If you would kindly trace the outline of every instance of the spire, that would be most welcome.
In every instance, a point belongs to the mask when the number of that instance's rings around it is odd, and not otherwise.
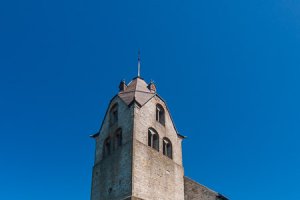
[[[140,77],[140,50],[138,50],[138,77]]]

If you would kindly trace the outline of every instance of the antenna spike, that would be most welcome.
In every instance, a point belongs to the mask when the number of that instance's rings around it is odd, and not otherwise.
[[[140,77],[140,50],[138,50],[138,77]]]

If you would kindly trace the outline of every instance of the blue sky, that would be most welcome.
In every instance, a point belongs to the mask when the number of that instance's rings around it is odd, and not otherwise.
[[[181,134],[188,136],[183,145],[185,175],[233,199],[254,200],[271,199],[275,200],[300,199],[300,145],[300,92],[300,2],[296,0],[211,1],[207,0],[181,1],[137,1],[53,0],[1,1],[0,3],[0,195],[0,199],[36,200],[69,199],[84,200],[89,199],[94,151],[94,141],[87,136],[98,131],[110,98],[117,93],[119,81],[123,79],[129,81],[136,75],[137,51],[141,48],[142,66],[142,76],[146,81],[155,80],[158,92],[167,102],[177,127]]]

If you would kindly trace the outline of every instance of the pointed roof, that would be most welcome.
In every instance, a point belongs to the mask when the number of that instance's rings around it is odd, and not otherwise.
[[[144,79],[139,76],[133,79],[128,85],[125,84],[125,80],[120,83],[124,84],[120,89],[121,91],[111,99],[109,105],[117,96],[123,100],[128,106],[134,102],[138,103],[141,107],[144,105],[151,99],[155,96],[159,98],[166,104],[164,99],[161,98],[156,92],[156,88],[153,82],[151,81],[149,85],[144,81]],[[182,135],[181,135],[176,128],[172,117],[167,106],[168,105],[166,105],[166,109],[167,109],[171,119],[174,128],[178,136],[183,139],[187,137]],[[99,135],[103,125],[104,121],[105,120],[103,120],[99,131],[91,136],[91,137],[95,138]],[[105,116],[106,115],[107,115],[109,108],[108,106]]]
[[[142,106],[148,101],[156,94],[155,91],[151,90],[148,88],[148,84],[140,77],[138,76],[132,80],[124,90],[119,92],[118,95],[127,105],[131,104],[134,100],[135,101],[141,106]]]

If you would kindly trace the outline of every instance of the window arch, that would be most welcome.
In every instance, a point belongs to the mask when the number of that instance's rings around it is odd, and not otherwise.
[[[159,104],[157,104],[156,107],[156,121],[157,121],[163,125],[165,125],[165,112],[163,107]]]
[[[107,137],[104,142],[103,149],[103,157],[110,155],[111,151],[111,138],[109,137]]]
[[[159,150],[159,136],[158,134],[153,128],[149,128],[148,131],[148,146],[149,146],[157,150],[158,152]]]
[[[167,138],[163,138],[163,154],[168,157],[172,159],[172,145],[171,141]]]
[[[112,125],[118,122],[118,104],[116,103],[111,107],[109,117],[110,121],[110,125]]]
[[[115,132],[114,139],[114,148],[116,149],[121,146],[122,146],[122,129],[120,128]]]

